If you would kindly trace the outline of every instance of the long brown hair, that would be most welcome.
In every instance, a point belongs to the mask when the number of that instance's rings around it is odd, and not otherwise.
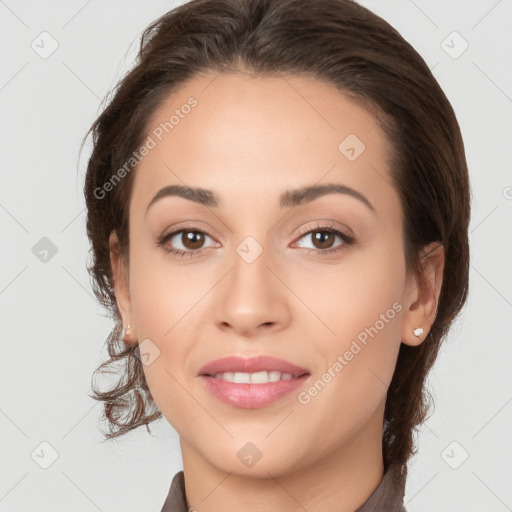
[[[402,465],[404,482],[407,474],[406,462],[415,452],[412,431],[426,419],[431,403],[425,381],[451,324],[462,308],[467,298],[469,267],[468,225],[470,218],[470,187],[462,137],[451,105],[423,59],[401,35],[383,19],[351,0],[192,0],[168,12],[151,24],[143,33],[137,62],[112,92],[107,105],[87,133],[93,135],[93,148],[88,164],[84,190],[87,207],[87,233],[92,245],[92,263],[88,266],[96,296],[112,315],[116,325],[107,340],[109,359],[96,370],[95,375],[110,372],[112,366],[119,365],[117,383],[104,392],[93,384],[94,398],[103,401],[109,429],[105,439],[112,439],[142,425],[161,417],[146,382],[141,362],[132,346],[126,346],[120,339],[121,317],[117,307],[110,264],[109,237],[113,231],[117,234],[120,254],[129,262],[128,213],[135,167],[106,194],[103,186],[122,168],[142,142],[151,116],[169,95],[198,73],[242,70],[264,76],[286,73],[312,77],[335,86],[342,93],[364,106],[379,120],[392,148],[391,168],[393,183],[400,196],[404,222],[405,257],[408,272],[419,272],[421,268],[421,249],[432,241],[444,245],[445,257],[443,281],[435,321],[423,343],[415,347],[401,344],[395,371],[388,390],[384,416],[383,453],[385,469],[393,462]]]

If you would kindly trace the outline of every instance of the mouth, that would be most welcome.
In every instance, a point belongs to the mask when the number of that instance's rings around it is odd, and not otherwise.
[[[297,379],[310,373],[305,372],[305,373],[298,375],[293,375],[289,373],[278,371],[264,371],[251,373],[243,372],[228,372],[218,373],[213,375],[209,374],[205,374],[204,376],[223,380],[229,382],[240,384],[266,384],[270,382],[276,382]]]
[[[211,362],[200,369],[198,376],[210,393],[223,402],[239,408],[261,408],[289,395],[303,385],[309,378],[311,374],[308,370],[281,359],[265,356],[260,356],[248,359],[232,356]]]
[[[279,380],[284,376],[283,380],[289,379],[288,374],[292,378],[301,376],[310,372],[306,369],[298,366],[288,361],[270,356],[263,355],[250,358],[245,358],[237,356],[230,356],[215,360],[205,365],[199,370],[198,374],[201,375],[214,377],[220,375],[241,374],[248,374],[251,376],[257,374],[256,379],[266,377],[262,374],[267,373],[271,381]],[[241,382],[249,383],[250,381],[244,381]],[[279,375],[279,379],[275,378]]]

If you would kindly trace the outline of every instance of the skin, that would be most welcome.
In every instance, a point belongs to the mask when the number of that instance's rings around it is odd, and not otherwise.
[[[125,325],[132,325],[126,341],[129,345],[148,339],[161,353],[143,369],[156,404],[180,437],[188,505],[202,511],[353,511],[367,500],[383,478],[382,431],[385,400],[401,343],[413,346],[421,344],[434,320],[441,285],[444,256],[442,246],[430,254],[421,275],[406,276],[400,198],[392,186],[387,163],[390,146],[375,117],[327,84],[297,76],[256,78],[247,73],[196,76],[160,106],[149,125],[155,128],[193,95],[199,103],[141,162],[136,171],[133,193],[129,207],[130,267],[117,254],[113,234],[111,256],[118,305]],[[298,402],[296,392],[261,409],[242,409],[223,403],[209,393],[197,376],[201,365],[229,354],[249,357],[264,354],[282,358],[309,370],[315,383],[367,326],[371,326],[396,303],[403,308],[382,328],[324,388],[305,405]],[[280,194],[287,190],[320,183],[339,183],[353,188],[369,199],[375,211],[356,198],[345,194],[329,194],[292,208],[279,208]],[[174,184],[210,189],[221,199],[220,207],[207,207],[180,197],[166,197],[145,210],[160,188]],[[183,228],[184,221],[207,233],[203,244],[185,246],[181,234],[166,242],[167,247],[198,252],[194,257],[175,257],[156,243],[160,236]],[[327,224],[354,236],[356,243],[348,246],[337,236],[321,246],[307,231],[316,229]],[[367,147],[355,161],[349,161],[337,148],[348,134],[355,134]],[[249,234],[264,250],[256,260],[248,264],[235,250]],[[249,441],[261,451],[261,459],[250,468],[243,464],[236,454]],[[318,254],[315,250],[342,249],[334,254]],[[422,337],[413,336],[413,328],[424,327]],[[311,381],[298,391],[310,388]]]

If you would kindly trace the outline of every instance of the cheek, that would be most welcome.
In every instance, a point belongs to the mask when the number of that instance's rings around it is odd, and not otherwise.
[[[297,273],[294,268],[286,277],[297,296],[303,299],[312,314],[307,314],[302,321],[309,318],[311,324],[316,323],[322,339],[327,341],[327,347],[342,350],[347,343],[359,336],[363,341],[369,328],[375,336],[375,326],[380,338],[395,338],[400,325],[396,317],[402,308],[403,292],[406,281],[404,256],[399,249],[400,245],[380,241],[372,247],[348,254],[342,264],[318,267],[312,272],[308,267]]]
[[[384,399],[393,374],[401,342],[402,292],[405,281],[405,269],[403,259],[393,251],[382,251],[367,258],[354,258],[349,264],[333,267],[330,271],[315,275],[314,284],[310,278],[296,293],[301,296],[307,296],[310,309],[318,314],[321,324],[312,315],[310,324],[317,323],[316,350],[321,357],[322,365],[317,385],[303,396],[303,403],[307,402],[311,408],[311,416],[320,418],[330,417],[332,422],[341,424],[347,421],[347,410],[358,424],[368,418]],[[324,429],[320,421],[314,428]]]
[[[202,299],[215,282],[211,270],[199,273],[192,271],[192,267],[173,265],[165,259],[171,257],[163,251],[146,249],[134,247],[130,258],[130,290],[132,311],[137,323],[137,331],[142,355],[146,349],[150,353],[151,363],[142,365],[145,377],[155,403],[164,416],[175,429],[180,431],[180,418],[186,417],[188,423],[191,417],[201,412],[191,407],[191,396],[187,389],[188,382],[187,363],[198,334],[197,320],[199,315],[205,316]]]
[[[162,415],[179,435],[184,438],[198,439],[205,438],[205,428],[209,427],[210,432],[216,432],[216,436],[223,433],[216,430],[217,424],[211,424],[210,419],[201,405],[195,398],[196,393],[190,382],[183,374],[180,364],[185,356],[175,348],[171,356],[162,353],[150,366],[143,366],[145,378],[155,404]],[[222,453],[217,456],[222,457]]]
[[[212,284],[212,274],[211,269],[206,269],[202,266],[199,271],[194,265],[180,265],[172,254],[167,254],[163,248],[153,248],[135,247],[131,256],[130,281],[130,292],[132,309],[137,321],[137,327],[139,334],[149,338],[154,337],[166,343],[179,331],[187,326],[187,322],[194,316],[194,309],[208,291]]]
[[[308,418],[301,425],[303,437],[315,436],[324,440],[325,446],[339,445],[353,438],[371,422],[375,415],[382,414],[387,392],[395,367],[400,345],[400,331],[401,305],[397,302],[391,304],[387,297],[381,297],[382,301],[378,303],[361,302],[363,313],[354,302],[348,304],[345,311],[332,318],[332,325],[336,334],[336,338],[325,336],[317,350],[322,353],[321,360],[323,364],[310,384],[298,398],[303,410],[296,418]]]

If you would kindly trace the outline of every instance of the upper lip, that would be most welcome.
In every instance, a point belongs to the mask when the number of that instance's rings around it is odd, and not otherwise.
[[[201,367],[198,373],[200,375],[214,375],[226,372],[232,372],[253,373],[263,371],[279,371],[282,373],[288,373],[295,377],[310,373],[307,370],[289,362],[278,358],[264,355],[250,358],[246,358],[234,356],[230,356],[212,361]]]

